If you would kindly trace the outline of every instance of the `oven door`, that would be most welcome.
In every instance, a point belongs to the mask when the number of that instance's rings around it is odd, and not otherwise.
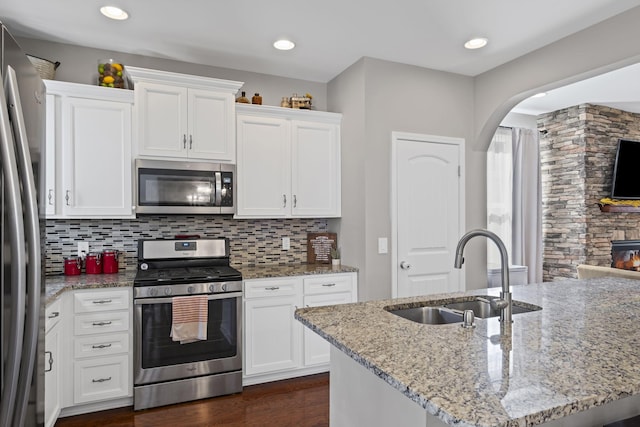
[[[207,340],[183,344],[173,341],[170,336],[172,321],[172,298],[134,299],[134,384],[139,385],[233,371],[242,370],[242,292],[209,295],[208,314]]]

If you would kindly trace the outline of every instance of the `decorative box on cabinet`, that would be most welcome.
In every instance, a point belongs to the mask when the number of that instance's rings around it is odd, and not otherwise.
[[[131,148],[132,128],[131,124],[133,95],[130,91],[64,82],[46,80],[47,95],[46,120],[46,211],[48,218],[134,218],[132,202],[132,171]]]
[[[342,114],[264,106],[237,105],[237,185],[238,203],[236,218],[323,217],[339,217],[341,213],[340,125]]]
[[[243,83],[239,82],[132,67],[127,67],[126,71],[129,79],[133,82],[135,95],[135,125],[137,137],[136,153],[139,157],[211,160],[235,164],[235,95]]]
[[[294,318],[294,311],[303,305],[310,306],[331,305],[357,301],[357,273],[340,273],[334,274],[244,280],[244,324],[245,362],[243,384],[248,385],[328,371],[329,364],[329,344],[311,331],[303,331],[302,325]]]

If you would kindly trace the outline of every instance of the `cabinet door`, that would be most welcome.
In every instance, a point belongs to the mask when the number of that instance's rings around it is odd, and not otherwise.
[[[206,90],[188,89],[188,157],[193,158],[215,160],[235,163],[235,125],[234,100],[232,94]]]
[[[323,364],[328,364],[330,360],[330,343],[308,328],[304,326],[304,366],[313,366]],[[337,293],[320,295],[304,296],[304,307],[315,307],[319,306],[343,304],[353,302],[352,292]]]
[[[62,163],[63,215],[71,217],[132,217],[132,206],[131,177],[132,173],[131,152],[131,107],[130,103],[69,97],[62,99]]]
[[[183,87],[150,83],[137,83],[135,89],[136,117],[138,129],[138,154],[150,156],[173,157],[186,157],[188,140],[187,117],[187,89]]]
[[[245,369],[244,374],[248,376],[298,368],[300,364],[300,356],[301,324],[294,319],[294,312],[300,301],[298,296],[291,295],[265,298],[247,299],[245,303],[245,340],[246,346]]]
[[[340,216],[340,199],[341,195],[340,186],[340,144],[339,125],[296,120],[292,122],[292,196],[293,200],[292,215],[300,217],[335,217]]]
[[[78,404],[121,397],[126,397],[131,395],[132,383],[129,379],[129,369],[128,354],[109,357],[91,358],[74,362],[74,403]]]
[[[62,359],[61,354],[62,347],[61,343],[60,324],[58,324],[46,333],[45,340],[45,396],[44,400],[45,422],[45,427],[53,426],[60,412],[61,406],[60,380]]]
[[[255,117],[250,115],[237,115],[237,149],[238,153],[237,176],[237,217],[284,217],[289,215],[291,203],[290,188],[290,145],[289,122],[283,119]]]

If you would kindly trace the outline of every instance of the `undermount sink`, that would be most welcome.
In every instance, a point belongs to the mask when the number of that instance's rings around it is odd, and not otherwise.
[[[473,310],[475,318],[485,318],[498,317],[500,314],[500,309],[495,309],[491,307],[490,302],[496,296],[481,296],[477,297],[464,297],[449,303],[444,304],[440,306],[422,306],[407,308],[403,308],[385,307],[385,310],[393,314],[418,323],[436,325],[440,324],[461,323],[463,319],[463,312],[466,310]],[[513,301],[512,310],[512,314],[517,314],[540,310],[543,309],[541,307],[523,303],[519,301]]]

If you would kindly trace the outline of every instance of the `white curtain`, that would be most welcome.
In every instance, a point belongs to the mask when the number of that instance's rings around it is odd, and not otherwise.
[[[538,132],[532,129],[513,128],[512,133],[513,164],[512,221],[512,242],[511,263],[517,265],[526,265],[528,269],[528,283],[535,283],[542,282],[542,208],[539,145]]]
[[[499,236],[504,243],[509,255],[510,263],[514,264],[511,259],[512,225],[512,172],[513,168],[512,161],[512,129],[500,127],[496,132],[489,147],[487,154],[487,228]],[[495,268],[500,267],[500,257],[498,249],[493,242],[487,241],[487,258],[488,268]]]

